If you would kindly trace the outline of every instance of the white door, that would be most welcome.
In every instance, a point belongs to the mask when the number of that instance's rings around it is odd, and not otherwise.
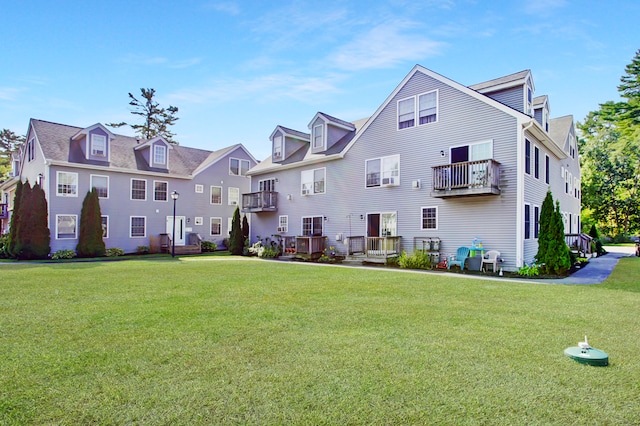
[[[185,216],[175,216],[175,230],[176,236],[175,241],[175,245],[185,245]],[[170,235],[173,241],[173,216],[167,216],[166,223],[166,233]]]

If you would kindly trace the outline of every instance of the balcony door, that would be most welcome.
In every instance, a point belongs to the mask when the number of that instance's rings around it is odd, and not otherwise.
[[[459,163],[486,160],[493,158],[492,151],[492,141],[481,142],[457,147],[452,147],[450,156],[452,165]],[[471,164],[467,167],[452,167],[453,187],[481,185],[486,183],[488,169],[487,168],[487,162],[476,164]]]

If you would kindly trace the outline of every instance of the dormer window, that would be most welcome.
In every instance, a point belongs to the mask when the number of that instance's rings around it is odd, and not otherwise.
[[[158,144],[154,145],[153,158],[154,164],[158,164],[162,165],[166,164],[166,146]]]
[[[547,131],[548,133],[549,129],[548,115],[549,115],[547,108],[545,107],[542,112],[542,125],[546,132]]]
[[[527,93],[526,92],[525,113],[528,115],[533,116],[533,92],[532,88],[531,81],[530,79],[527,79],[526,89]]]
[[[313,148],[315,149],[322,148],[324,145],[324,136],[323,138],[324,133],[323,128],[324,130],[324,125],[322,124],[318,124],[313,127]]]
[[[273,158],[274,160],[278,160],[282,158],[282,139],[283,139],[281,135],[279,135],[274,137],[273,142]]]
[[[102,157],[106,156],[106,136],[97,134],[91,134],[91,156],[98,156]]]

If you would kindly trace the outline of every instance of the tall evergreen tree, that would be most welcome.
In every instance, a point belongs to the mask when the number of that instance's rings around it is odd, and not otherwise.
[[[541,207],[539,224],[538,251],[535,257],[536,262],[540,264],[543,272],[551,274],[563,274],[567,272],[571,266],[570,252],[565,240],[564,231],[564,226],[561,212],[559,202],[556,202],[555,210],[552,194],[550,190],[548,190]]]
[[[166,108],[160,106],[158,102],[154,100],[155,93],[155,89],[151,88],[140,88],[143,100],[139,100],[131,93],[128,94],[130,100],[129,105],[133,107],[132,114],[142,117],[144,121],[142,124],[127,124],[126,122],[114,123],[108,123],[107,125],[113,127],[119,127],[128,125],[144,139],[150,139],[156,136],[161,136],[170,143],[178,144],[174,139],[175,134],[170,131],[169,127],[174,125],[179,118],[176,115],[179,109],[173,105]]]
[[[13,210],[10,221],[10,227],[8,243],[7,254],[10,257],[14,258],[18,257],[18,252],[16,251],[17,239],[17,230],[19,226],[20,222],[20,207],[23,194],[24,184],[20,179],[17,184],[13,202]]]
[[[103,238],[103,234],[101,212],[98,193],[95,187],[87,193],[83,202],[81,213],[79,235],[78,243],[76,249],[78,257],[99,257],[105,255],[105,246]]]
[[[243,244],[246,244],[248,237],[249,239],[250,231],[248,220],[246,215],[243,215],[242,222],[242,226]]]
[[[16,256],[20,259],[28,260],[35,259],[46,259],[50,252],[50,234],[48,226],[47,208],[47,204],[44,192],[41,187],[37,184],[32,188],[27,181],[23,187],[19,208],[19,222],[16,231],[16,243],[15,250]]]
[[[229,250],[231,254],[238,255],[242,255],[243,251],[244,244],[240,216],[239,207],[236,207],[232,220],[232,227],[229,240]]]

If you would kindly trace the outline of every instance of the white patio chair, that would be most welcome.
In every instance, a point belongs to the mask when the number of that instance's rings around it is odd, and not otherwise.
[[[497,267],[498,259],[500,255],[500,252],[495,250],[489,250],[485,255],[482,260],[482,269],[484,272],[485,264],[489,265],[493,265],[493,273],[497,272]]]

